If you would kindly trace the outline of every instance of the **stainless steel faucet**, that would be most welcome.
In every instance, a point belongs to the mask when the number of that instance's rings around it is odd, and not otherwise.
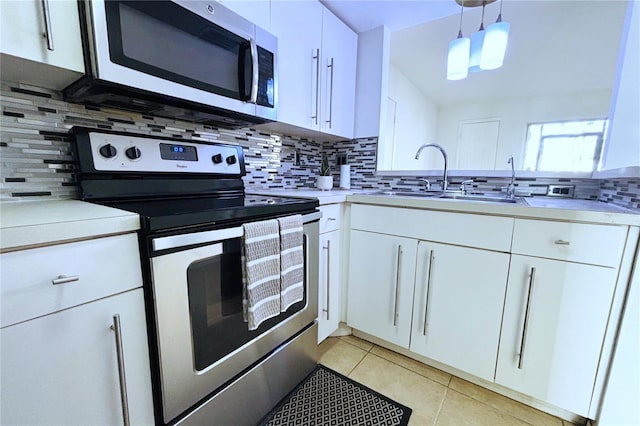
[[[422,150],[428,147],[433,147],[439,150],[443,157],[444,162],[443,181],[442,187],[443,191],[446,191],[448,186],[448,158],[446,152],[443,147],[438,144],[432,143],[424,144],[420,146],[415,156],[415,159],[418,160]]]
[[[512,173],[511,177],[511,181],[507,188],[507,192],[506,197],[512,199],[514,198],[515,194],[515,176],[514,161],[514,157],[510,156],[507,162],[507,163],[511,165],[511,169]]]

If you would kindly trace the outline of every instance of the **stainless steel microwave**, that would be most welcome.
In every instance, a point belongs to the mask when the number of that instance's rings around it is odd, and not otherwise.
[[[79,3],[84,46],[86,75],[65,89],[64,96],[67,101],[134,110],[143,113],[214,124],[231,126],[277,120],[277,38],[213,0],[209,1],[139,1],[93,0]]]

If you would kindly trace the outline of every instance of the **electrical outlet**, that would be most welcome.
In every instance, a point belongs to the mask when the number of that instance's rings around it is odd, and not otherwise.
[[[345,153],[339,153],[337,154],[336,155],[336,161],[338,166],[347,164],[347,154]]]

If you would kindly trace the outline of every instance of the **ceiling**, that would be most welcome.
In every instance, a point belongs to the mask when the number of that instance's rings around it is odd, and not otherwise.
[[[614,83],[618,52],[627,2],[622,0],[503,0],[503,20],[511,24],[508,47],[504,66],[497,70],[470,74],[466,79],[458,81],[446,81],[446,64],[448,44],[458,33],[460,7],[454,0],[412,1],[320,0],[355,31],[360,32],[385,25],[392,31],[391,44],[391,59],[393,64],[436,104],[445,105],[472,99],[480,100],[490,97],[510,97],[540,95],[588,90],[610,90]],[[482,7],[464,9],[462,30],[465,37],[477,31],[481,18]],[[496,2],[487,6],[485,12],[485,25],[495,22],[501,2]]]

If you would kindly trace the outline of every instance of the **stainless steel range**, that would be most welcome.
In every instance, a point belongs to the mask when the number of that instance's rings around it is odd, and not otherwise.
[[[317,201],[292,198],[246,195],[242,179],[245,172],[242,148],[238,146],[74,128],[79,164],[81,199],[137,213],[141,216],[140,241],[152,362],[156,419],[159,424],[253,425],[314,368],[316,362],[317,308],[318,218]],[[243,319],[241,245],[244,223],[284,216],[302,214],[304,241],[304,297],[281,314],[265,321],[256,330],[250,331]]]

